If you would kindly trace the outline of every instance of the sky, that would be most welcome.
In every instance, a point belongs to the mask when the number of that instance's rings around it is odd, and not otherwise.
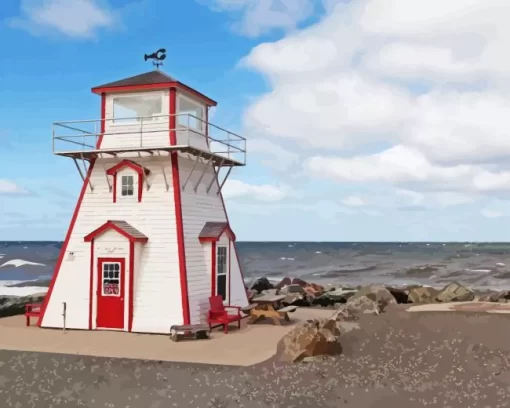
[[[240,241],[510,241],[510,53],[510,3],[506,0],[215,0],[1,0],[0,25],[0,240],[63,240],[82,184],[72,160],[52,155],[51,123],[60,120],[98,119],[101,101],[89,88],[153,69],[142,55],[166,47],[164,71],[219,102],[211,121],[248,138],[247,166],[233,171],[223,190],[231,223]]]

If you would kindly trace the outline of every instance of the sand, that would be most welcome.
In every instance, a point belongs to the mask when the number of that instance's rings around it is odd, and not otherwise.
[[[64,355],[51,353],[0,351],[0,400],[7,401],[1,406],[40,407],[146,407],[153,408],[174,407],[217,408],[244,407],[348,407],[371,408],[399,407],[484,408],[508,407],[510,403],[510,315],[466,312],[409,313],[398,306],[379,316],[365,316],[360,319],[360,329],[348,332],[342,336],[344,355],[315,362],[286,365],[272,359],[248,367],[164,362]]]

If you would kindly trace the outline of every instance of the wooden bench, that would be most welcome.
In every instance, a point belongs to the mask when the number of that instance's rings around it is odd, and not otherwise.
[[[24,314],[26,318],[26,326],[30,326],[30,318],[33,317],[40,317],[42,303],[31,303],[25,305],[25,312]]]
[[[174,325],[170,327],[170,339],[175,342],[176,342],[182,339],[209,339],[209,327],[206,325]]]
[[[298,307],[290,305],[277,310],[278,313],[282,316],[283,316],[284,320],[289,321],[290,321],[290,319],[288,315],[288,313],[292,313],[296,311]]]

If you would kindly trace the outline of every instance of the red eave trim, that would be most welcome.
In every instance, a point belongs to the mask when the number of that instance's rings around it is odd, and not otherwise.
[[[150,174],[150,170],[137,163],[130,160],[125,159],[120,162],[111,168],[107,169],[106,174],[113,177],[113,202],[115,203],[117,200],[117,174],[122,168],[126,167],[130,168],[135,171],[138,175],[138,189],[137,193],[138,197],[138,202],[142,202],[143,186],[143,179],[144,173],[146,176]]]
[[[232,241],[236,241],[236,237],[228,224],[219,234],[219,235],[212,237],[199,237],[199,241],[202,243],[211,242],[217,242],[221,237],[224,233],[227,234],[228,238]]]
[[[148,240],[148,238],[136,237],[133,236],[127,232],[120,228],[111,221],[107,221],[106,223],[101,226],[84,237],[84,242],[90,242],[103,233],[110,229],[114,230],[125,237],[131,242],[135,242],[146,243]]]
[[[211,99],[203,94],[188,86],[179,82],[165,82],[163,83],[140,85],[117,86],[111,87],[102,87],[92,88],[91,91],[96,94],[111,93],[128,92],[132,92],[154,90],[167,89],[169,88],[174,89],[178,89],[185,92],[189,93],[198,98],[208,106],[217,106],[217,102]]]

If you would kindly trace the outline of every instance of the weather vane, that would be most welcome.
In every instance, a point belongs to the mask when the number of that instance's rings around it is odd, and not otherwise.
[[[157,51],[151,54],[145,54],[144,57],[145,62],[149,59],[153,60],[152,62],[156,69],[160,69],[158,68],[163,65],[163,61],[166,57],[166,49],[162,48]]]

